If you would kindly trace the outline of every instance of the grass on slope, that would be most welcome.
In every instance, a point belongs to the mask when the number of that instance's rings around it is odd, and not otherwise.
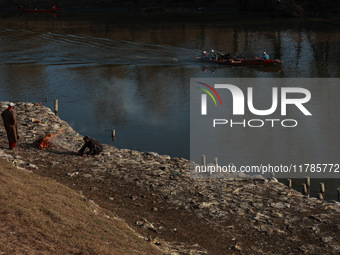
[[[33,173],[27,173],[16,168],[10,163],[0,158],[0,254],[111,254],[117,254],[121,255],[128,254],[162,254],[145,241],[136,236],[122,221],[115,219],[113,215],[106,211],[98,208],[95,204],[87,200],[73,190],[50,179],[40,177]]]

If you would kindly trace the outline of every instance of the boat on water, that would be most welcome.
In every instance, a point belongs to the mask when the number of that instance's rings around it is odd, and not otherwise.
[[[50,9],[36,9],[38,8],[32,9],[28,9],[24,8],[21,6],[17,9],[22,12],[35,13],[42,13],[51,12],[55,12],[63,10],[63,8],[57,8],[54,6]]]
[[[221,55],[216,59],[212,59],[208,57],[196,57],[196,59],[202,62],[222,65],[235,66],[266,66],[275,65],[281,63],[282,63],[282,61],[278,59],[270,59],[266,60],[258,58],[259,57],[251,58],[243,58],[225,57]]]

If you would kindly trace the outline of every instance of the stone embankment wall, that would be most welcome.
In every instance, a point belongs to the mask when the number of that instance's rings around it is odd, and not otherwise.
[[[20,122],[21,139],[18,148],[13,151],[6,149],[7,145],[5,131],[0,120],[0,157],[8,159],[20,168],[53,178],[72,187],[95,200],[98,204],[115,212],[136,230],[148,237],[168,253],[181,254],[339,254],[340,250],[339,236],[340,230],[340,205],[337,201],[327,202],[307,197],[278,182],[275,178],[267,179],[260,177],[241,178],[234,176],[224,179],[196,179],[190,178],[188,159],[174,158],[152,152],[147,153],[126,149],[120,149],[105,144],[105,149],[101,156],[81,158],[73,155],[83,144],[82,136],[75,131],[46,107],[31,103],[18,103],[15,108]],[[49,148],[43,149],[37,147],[36,141],[49,133],[55,135]],[[8,102],[1,102],[0,111],[5,109]]]

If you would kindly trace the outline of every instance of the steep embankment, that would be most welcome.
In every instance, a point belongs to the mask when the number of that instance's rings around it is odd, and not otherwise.
[[[38,175],[51,178],[76,190],[102,207],[116,214],[125,220],[128,225],[157,245],[168,254],[269,254],[340,254],[340,243],[338,238],[340,231],[340,204],[336,202],[327,202],[308,197],[287,187],[273,178],[268,180],[262,177],[242,178],[232,175],[222,179],[190,178],[189,161],[155,153],[145,153],[133,150],[119,149],[108,145],[104,145],[104,151],[101,156],[81,158],[73,154],[83,144],[82,137],[48,108],[30,103],[18,103],[16,109],[20,124],[21,141],[16,151],[0,150],[0,157],[5,158],[19,167],[33,172]],[[41,137],[45,137],[49,133],[54,135],[49,148],[40,148]],[[0,124],[0,146],[7,146],[4,128]],[[6,108],[7,102],[0,103],[0,111]],[[46,119],[46,123],[37,121]]]
[[[126,254],[163,254],[148,243],[137,236],[122,220],[118,220],[112,213],[100,208],[92,201],[86,199],[74,191],[50,179],[39,176],[33,173],[28,173],[18,169],[4,159],[0,159],[0,254],[106,254],[110,255],[115,254],[119,255]]]

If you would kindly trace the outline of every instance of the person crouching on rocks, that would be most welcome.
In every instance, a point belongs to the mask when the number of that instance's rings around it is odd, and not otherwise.
[[[8,107],[7,109],[3,111],[1,115],[3,120],[9,144],[9,149],[11,150],[15,149],[17,141],[19,140],[18,129],[18,122],[16,117],[16,113],[14,109],[14,103],[9,103]]]
[[[76,154],[76,155],[80,155],[83,157],[85,157],[89,155],[99,155],[103,150],[103,146],[100,142],[95,139],[90,139],[90,137],[89,136],[85,136],[83,139],[85,143],[81,149]],[[87,153],[85,153],[85,151],[87,148],[89,149]]]

